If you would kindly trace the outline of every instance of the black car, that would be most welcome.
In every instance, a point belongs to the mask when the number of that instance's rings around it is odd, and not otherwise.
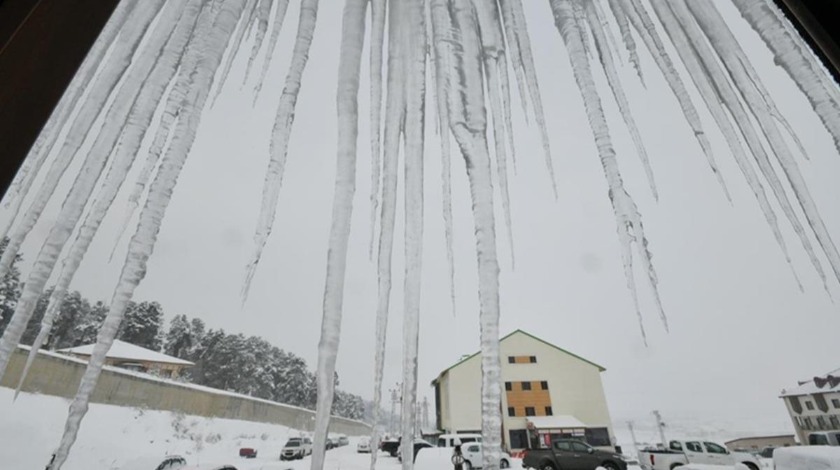
[[[416,457],[420,449],[434,447],[429,443],[425,441],[421,440],[415,440],[413,447],[413,461],[416,460]],[[402,461],[402,456],[401,453],[398,457],[400,462]]]
[[[552,442],[552,447],[547,449],[535,449],[527,450],[523,458],[522,467],[540,470],[554,470],[569,469],[594,470],[601,467],[607,470],[627,470],[627,464],[622,455],[611,452],[600,451],[581,441],[569,439],[560,439]]]

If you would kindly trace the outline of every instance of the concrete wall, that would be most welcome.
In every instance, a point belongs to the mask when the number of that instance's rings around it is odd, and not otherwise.
[[[169,381],[106,366],[90,401],[96,403],[180,412],[191,415],[242,420],[277,424],[304,430],[311,430],[314,417],[314,411],[209,388]],[[40,352],[34,362],[22,391],[69,398],[74,397],[87,362],[57,354]],[[29,349],[18,348],[13,355],[0,385],[13,388],[17,385]],[[363,435],[371,433],[370,426],[361,422],[333,416],[330,426],[330,432],[351,435]]]

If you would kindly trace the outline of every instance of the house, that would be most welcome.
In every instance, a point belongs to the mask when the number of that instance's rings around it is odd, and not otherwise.
[[[521,330],[517,330],[500,339],[503,419],[503,446],[512,451],[549,445],[552,438],[567,437],[579,438],[597,447],[607,448],[616,444],[601,379],[603,367],[547,342]],[[478,352],[461,360],[439,374],[432,384],[435,390],[437,427],[449,433],[481,433],[481,358]]]
[[[800,382],[796,387],[783,390],[780,397],[784,400],[800,443],[808,443],[808,437],[812,432],[840,431],[840,368],[822,376],[815,377],[811,380]]]
[[[787,447],[797,445],[796,437],[792,434],[788,435],[758,436],[738,438],[724,443],[729,451],[745,451],[749,452],[760,451],[769,447],[775,448],[780,447]]]
[[[185,368],[193,367],[194,363],[129,343],[118,340],[114,340],[113,344],[106,356],[106,365],[158,375],[163,377],[174,378],[179,376]],[[87,360],[91,357],[95,344],[91,344],[72,348],[63,349],[58,352]]]

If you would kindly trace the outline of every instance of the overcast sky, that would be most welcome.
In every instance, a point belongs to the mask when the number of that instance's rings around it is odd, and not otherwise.
[[[601,75],[598,79],[626,185],[642,212],[670,326],[668,334],[659,321],[644,283],[639,282],[649,346],[643,344],[622,270],[616,227],[604,179],[578,91],[546,1],[526,1],[526,7],[557,176],[559,199],[553,198],[536,128],[524,121],[518,101],[513,102],[518,174],[510,179],[516,264],[513,271],[504,228],[498,227],[501,271],[502,333],[522,329],[606,367],[603,379],[613,419],[646,419],[655,407],[670,421],[692,418],[723,422],[767,423],[767,431],[784,431],[788,423],[779,390],[838,367],[835,349],[840,317],[786,221],[781,224],[805,290],[801,292],[712,119],[694,95],[734,202],[727,202],[675,100],[646,50],[641,53],[647,89],[643,88],[625,58],[620,73],[654,168],[661,200],[654,202],[628,134]],[[259,208],[269,139],[294,37],[299,3],[292,2],[264,91],[255,107],[251,107],[253,82],[241,88],[249,48],[237,60],[224,92],[213,109],[206,110],[199,134],[172,200],[146,278],[134,299],[160,301],[167,313],[201,317],[209,327],[259,336],[316,364],[334,177],[336,134],[335,100],[341,1],[323,2],[297,108],[276,222],[244,309],[239,296]],[[479,348],[477,281],[469,192],[462,158],[453,159],[457,314],[450,307],[441,210],[439,140],[427,126],[426,193],[420,352],[420,394],[434,399],[429,382],[461,356]],[[369,177],[368,75],[363,71],[358,169],[338,370],[342,389],[372,397],[376,266],[368,258]],[[719,6],[778,104],[802,139],[812,161],[798,161],[831,234],[840,239],[840,213],[837,209],[840,159],[828,135],[804,97],[728,1]],[[125,254],[126,239],[112,264],[107,262],[127,195],[123,191],[72,285],[90,299],[109,299]],[[398,218],[394,268],[395,278],[387,347],[386,388],[393,387],[400,375],[402,294],[402,217]],[[23,248],[27,263],[32,260],[58,208],[56,202]],[[836,299],[840,294],[836,281],[828,283]]]

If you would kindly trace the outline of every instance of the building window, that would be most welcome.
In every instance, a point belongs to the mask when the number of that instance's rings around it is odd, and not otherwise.
[[[508,356],[508,363],[512,364],[516,362],[516,357],[514,356]]]
[[[511,449],[521,449],[528,448],[528,438],[526,430],[509,430],[510,438],[509,444]]]
[[[813,402],[809,401],[805,401],[806,409],[812,411],[814,410],[814,406]]]
[[[803,423],[803,428],[806,430],[812,430],[812,421],[810,417],[805,417]]]
[[[541,390],[548,390],[548,385],[547,381],[542,381],[540,382]]]
[[[553,416],[553,411],[551,406],[546,406],[545,409],[545,415],[548,416]]]
[[[825,430],[826,428],[826,422],[823,416],[818,416],[817,419],[817,425],[820,430]]]
[[[515,411],[515,407],[508,407],[508,416],[513,417],[517,416],[516,415]]]
[[[529,358],[529,362],[531,363],[535,363],[537,362],[536,357],[537,356],[530,356]]]
[[[535,411],[534,407],[525,407],[525,415],[529,417],[535,416]]]
[[[830,424],[832,429],[836,430],[840,429],[840,419],[838,419],[838,416],[832,416],[829,418]]]
[[[508,391],[512,391],[512,383],[510,382],[505,382],[505,390]]]
[[[521,382],[521,386],[523,391],[530,391],[531,389],[531,383],[529,382]]]
[[[840,399],[832,399],[832,404],[835,409],[840,409]]]

